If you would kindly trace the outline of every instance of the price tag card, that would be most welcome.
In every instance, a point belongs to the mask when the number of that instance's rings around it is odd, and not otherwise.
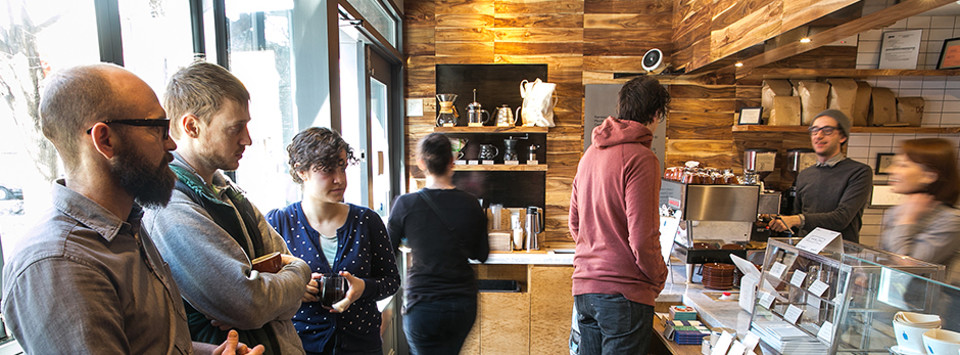
[[[831,251],[837,253],[842,253],[842,239],[838,239],[841,233],[818,227],[812,231],[795,246],[799,249],[804,250],[814,254],[818,254],[829,246]]]
[[[817,334],[817,337],[824,340],[829,343],[832,342],[833,330],[833,324],[828,321],[824,321],[823,325],[820,328]]]
[[[722,355],[727,354],[727,352],[734,340],[734,335],[726,331],[724,331],[720,337],[716,344],[711,351],[711,355]]]
[[[467,161],[465,160],[455,160],[455,165],[466,165],[467,163]]]
[[[799,270],[795,270],[792,276],[790,283],[795,286],[798,287],[802,288],[804,282],[807,275],[805,272]]]
[[[828,288],[829,286],[825,283],[818,279],[814,281],[811,285],[808,290],[819,297],[822,297],[825,292]]]
[[[820,299],[813,297],[807,297],[806,302],[808,305],[814,308],[819,309],[821,305]]]
[[[467,160],[467,165],[478,165],[479,163],[479,161],[477,160]]]
[[[494,161],[492,160],[482,160],[481,163],[483,165],[493,165],[494,163]]]
[[[769,271],[771,275],[777,278],[781,278],[784,272],[787,268],[787,266],[782,263],[778,262],[775,262],[771,267]]]
[[[759,342],[760,338],[759,336],[751,331],[748,331],[744,339],[743,343],[745,346],[745,354],[753,354],[755,349]]]
[[[760,301],[760,305],[765,308],[770,309],[776,297],[772,294],[767,292],[761,292]]]
[[[519,165],[519,161],[517,160],[505,160],[504,163],[506,165]]]
[[[737,340],[734,340],[732,345],[727,353],[727,355],[744,355],[746,348],[743,343]]]
[[[803,312],[802,309],[794,305],[789,305],[783,317],[790,323],[796,324]]]

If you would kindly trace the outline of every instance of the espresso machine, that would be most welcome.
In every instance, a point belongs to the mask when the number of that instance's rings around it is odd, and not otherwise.
[[[661,220],[668,218],[679,218],[679,225],[674,236],[672,255],[687,264],[686,272],[688,281],[693,277],[693,264],[699,264],[716,262],[731,263],[729,255],[733,254],[745,258],[747,252],[745,244],[749,242],[753,225],[757,218],[760,195],[760,186],[755,184],[741,185],[714,185],[688,184],[663,178],[659,197]]]

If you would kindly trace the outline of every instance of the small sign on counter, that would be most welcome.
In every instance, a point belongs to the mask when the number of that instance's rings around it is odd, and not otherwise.
[[[794,305],[789,305],[784,315],[785,320],[791,323],[796,324],[800,318],[803,313],[802,309]]]
[[[797,248],[814,254],[818,254],[825,249],[833,253],[842,254],[843,249],[842,244],[842,239],[837,239],[842,233],[818,227],[809,233],[796,245]]]

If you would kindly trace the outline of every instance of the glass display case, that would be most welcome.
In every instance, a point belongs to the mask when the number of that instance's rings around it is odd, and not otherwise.
[[[895,313],[905,311],[939,315],[944,319],[943,328],[954,330],[959,326],[955,316],[950,314],[960,307],[960,289],[940,282],[945,275],[945,266],[933,264],[844,241],[842,254],[826,252],[815,254],[795,248],[801,238],[773,238],[768,241],[761,282],[758,286],[750,330],[760,336],[763,349],[771,353],[890,354],[890,348],[897,345],[892,323]]]

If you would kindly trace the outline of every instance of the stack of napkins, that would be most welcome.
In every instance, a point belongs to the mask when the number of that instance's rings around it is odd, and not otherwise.
[[[674,305],[676,306],[671,306],[669,310],[670,314],[670,319],[675,320],[697,320],[697,311],[693,308],[688,306],[678,305]]]
[[[828,351],[828,347],[812,336],[804,332],[795,326],[784,322],[758,322],[752,323],[752,330],[760,336],[760,339],[782,354],[808,354],[825,353]]]
[[[698,321],[674,320],[666,323],[664,334],[665,338],[672,340],[680,345],[700,345],[704,336],[709,336],[710,332],[708,328]]]

